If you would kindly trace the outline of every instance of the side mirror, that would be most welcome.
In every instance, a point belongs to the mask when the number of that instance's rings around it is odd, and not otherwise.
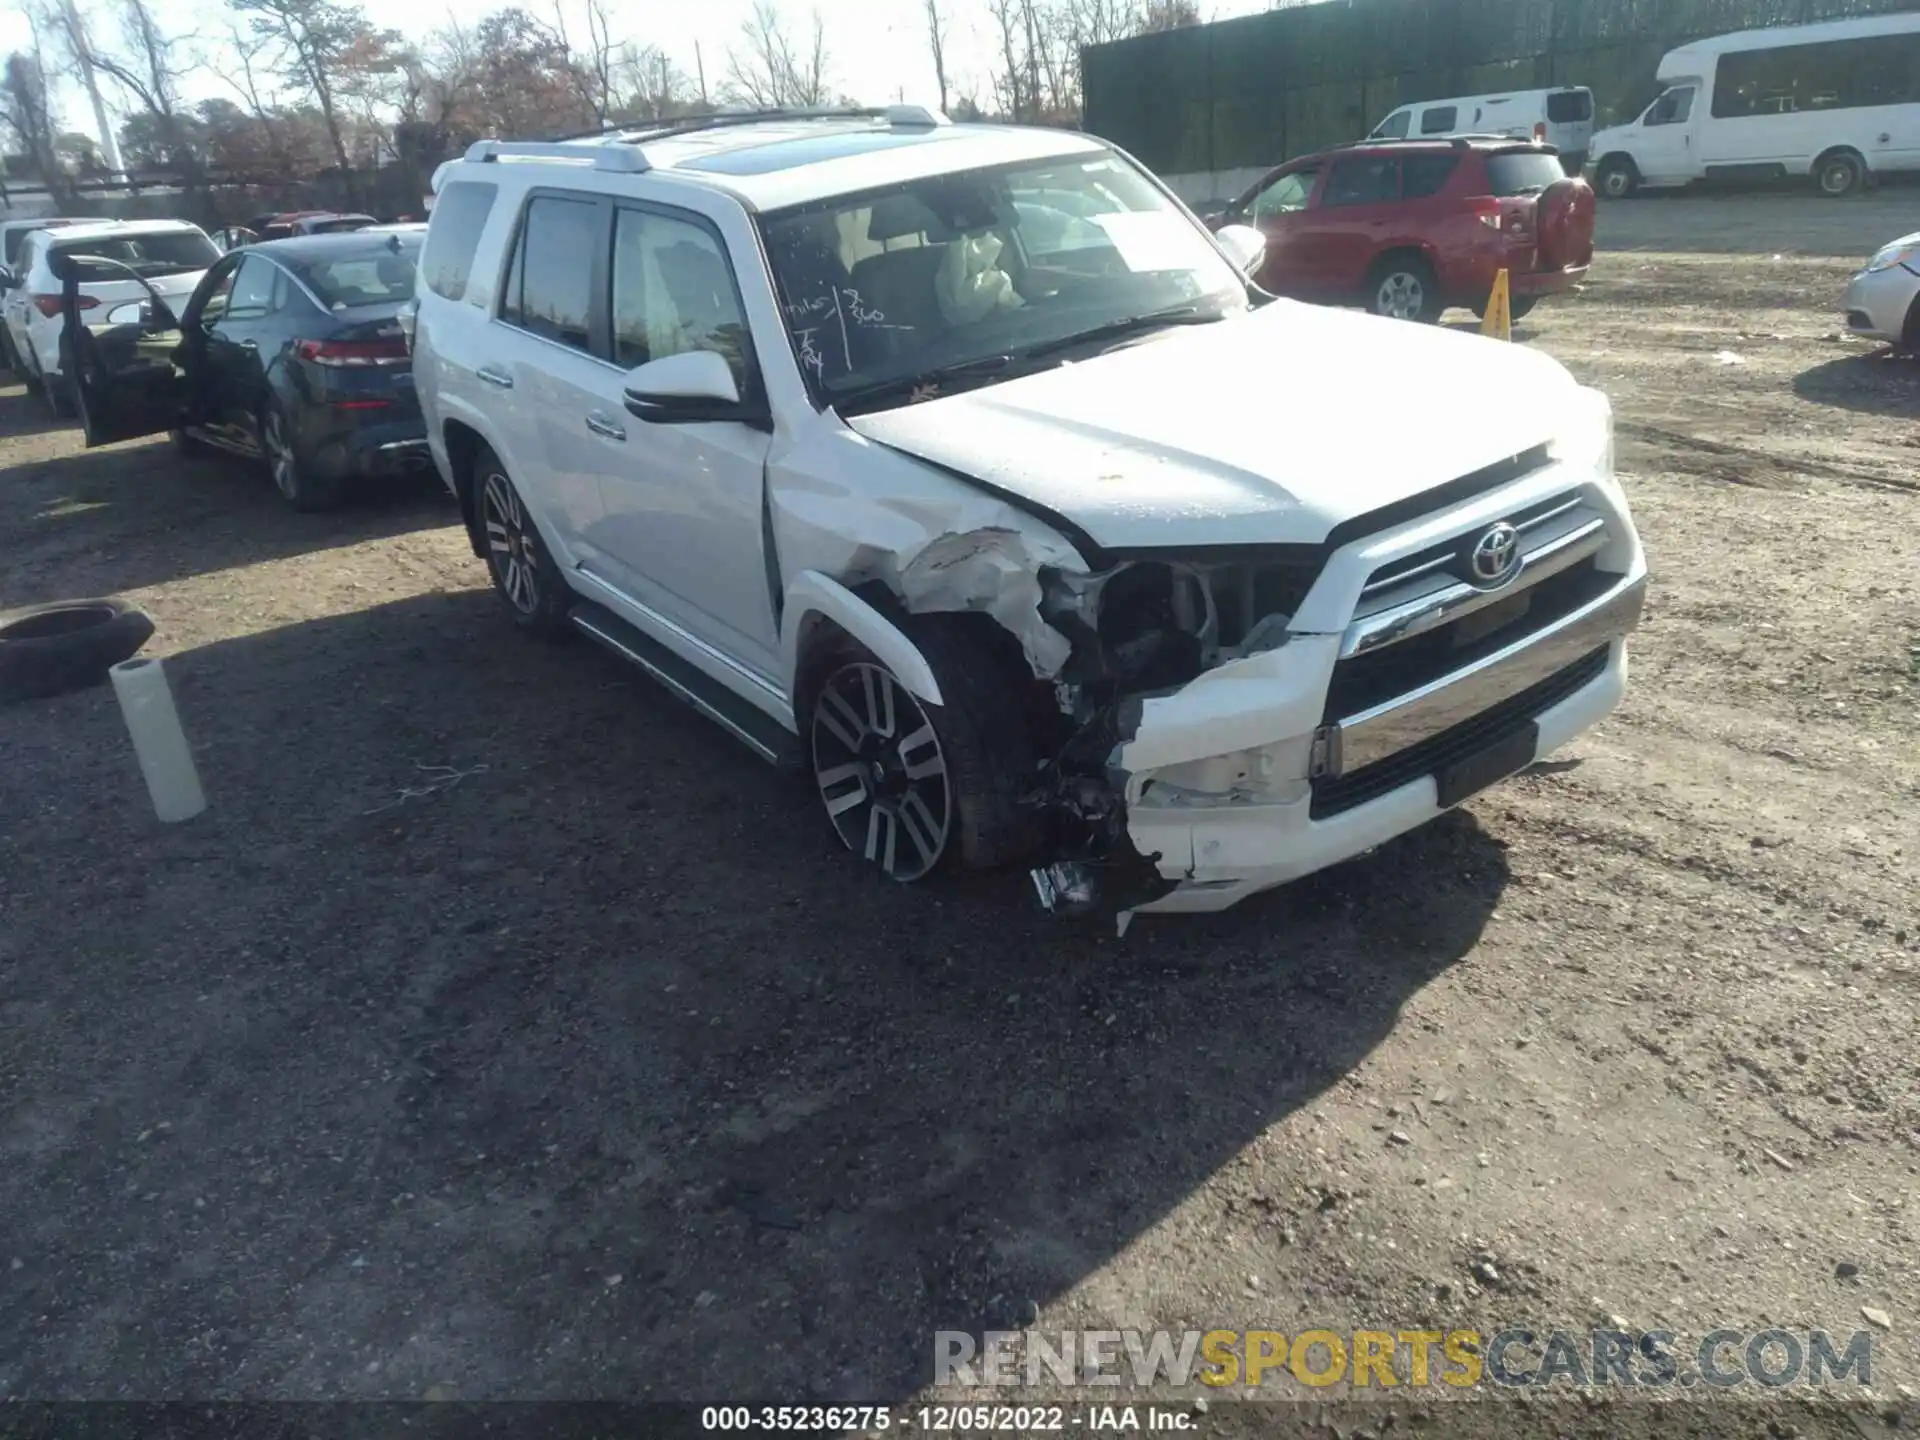
[[[765,423],[765,414],[743,400],[727,359],[715,351],[695,350],[651,360],[631,370],[625,378],[625,404],[629,413],[649,423],[686,423],[732,421],[758,425]]]
[[[1259,229],[1243,224],[1229,224],[1220,229],[1215,236],[1219,244],[1243,274],[1250,275],[1257,269],[1266,255],[1267,238]]]

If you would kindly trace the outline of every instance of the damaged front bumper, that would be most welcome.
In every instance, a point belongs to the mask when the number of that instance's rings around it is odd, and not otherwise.
[[[1548,473],[1525,488],[1336,559],[1301,618],[1310,622],[1278,648],[1216,667],[1173,693],[1146,701],[1128,738],[1114,753],[1115,774],[1124,777],[1124,821],[1130,846],[1152,866],[1165,891],[1130,907],[1139,914],[1213,911],[1357,855],[1422,824],[1565,744],[1600,721],[1620,700],[1626,679],[1625,638],[1641,619],[1646,587],[1645,560],[1619,492],[1611,480],[1568,491]],[[1473,534],[1504,514],[1520,518],[1531,565],[1510,588],[1483,592],[1420,576],[1436,533]]]

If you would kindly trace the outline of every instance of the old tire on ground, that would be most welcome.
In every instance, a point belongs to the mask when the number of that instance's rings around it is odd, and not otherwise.
[[[123,600],[87,599],[29,607],[0,617],[0,701],[45,698],[92,686],[106,679],[110,667],[133,656],[153,634],[153,623],[144,613]]]
[[[300,453],[283,409],[277,401],[269,401],[260,417],[261,441],[267,464],[276,488],[297,512],[310,513],[338,508],[344,497],[344,487],[338,480],[321,477]]]
[[[484,444],[475,453],[471,479],[485,554],[493,584],[517,627],[545,639],[558,639],[573,633],[568,618],[575,598],[499,458]]]
[[[1839,198],[1853,194],[1863,187],[1866,177],[1866,167],[1859,156],[1849,151],[1835,151],[1820,157],[1815,163],[1814,174],[1816,186],[1822,195],[1832,198]]]
[[[1445,308],[1438,292],[1438,281],[1430,264],[1419,255],[1409,252],[1398,252],[1382,258],[1369,275],[1366,292],[1368,309],[1375,315],[1424,323],[1436,322]]]
[[[1636,193],[1640,184],[1640,176],[1632,160],[1623,155],[1612,155],[1603,160],[1596,171],[1595,186],[1599,194],[1608,199],[1622,199],[1630,197]]]
[[[815,780],[830,822],[847,848],[890,878],[909,884],[947,870],[1003,867],[1031,857],[1037,833],[1033,817],[1020,801],[1035,768],[1035,752],[1019,699],[1032,684],[1024,665],[982,630],[982,616],[920,615],[903,626],[933,671],[945,704],[920,701],[881,661],[845,637],[809,659],[798,712]]]

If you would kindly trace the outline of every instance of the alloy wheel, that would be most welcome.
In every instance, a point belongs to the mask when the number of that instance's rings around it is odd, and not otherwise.
[[[1418,318],[1424,307],[1424,288],[1420,278],[1408,272],[1395,272],[1383,278],[1376,295],[1376,312],[1392,318],[1407,320]]]
[[[277,489],[289,500],[297,499],[298,483],[297,463],[291,445],[286,436],[283,420],[277,410],[269,410],[265,417],[262,434],[272,476]]]
[[[945,852],[953,817],[953,788],[938,735],[916,698],[882,667],[865,661],[843,665],[827,680],[813,709],[812,745],[815,776],[831,822],[845,845],[901,883],[920,880],[935,868]]]
[[[483,488],[483,521],[489,548],[489,559],[499,586],[511,604],[523,615],[534,615],[540,602],[537,562],[539,540],[513,487],[504,475],[498,472],[488,475]]]

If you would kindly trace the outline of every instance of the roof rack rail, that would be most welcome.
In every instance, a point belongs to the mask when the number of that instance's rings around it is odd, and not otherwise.
[[[633,144],[736,126],[782,121],[867,119],[884,121],[899,128],[929,128],[951,123],[945,114],[924,106],[899,104],[882,107],[839,106],[766,108],[729,110],[672,120],[625,122],[566,137],[560,142],[590,140],[606,136],[618,136]]]
[[[547,158],[591,161],[597,169],[628,173],[641,173],[651,168],[644,154],[636,145],[620,143],[616,140],[568,142],[564,141],[518,141],[480,140],[469,147],[464,158],[473,162],[495,162],[504,157]]]
[[[1408,144],[1445,144],[1457,149],[1467,149],[1475,142],[1497,142],[1539,146],[1545,143],[1535,137],[1493,133],[1467,133],[1444,135],[1366,138],[1348,142],[1337,148],[1350,148]]]

